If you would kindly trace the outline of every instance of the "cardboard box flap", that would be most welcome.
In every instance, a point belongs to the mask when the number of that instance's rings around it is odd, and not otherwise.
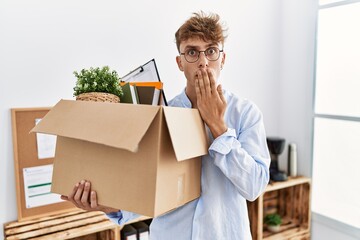
[[[110,103],[103,103],[82,101],[66,100],[61,100],[52,108],[39,124],[34,127],[31,132],[45,133],[87,141],[127,150],[134,152],[137,150],[139,144],[159,110],[160,106],[141,105]]]
[[[163,107],[165,117],[167,124],[169,130],[170,136],[177,160],[180,161],[199,156],[204,155],[208,153],[208,143],[206,135],[205,126],[197,109],[193,109],[173,107]]]

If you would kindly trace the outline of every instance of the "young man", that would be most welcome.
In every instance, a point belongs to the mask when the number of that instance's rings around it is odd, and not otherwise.
[[[261,113],[253,103],[247,100],[241,100],[231,93],[222,89],[221,84],[216,84],[224,64],[226,55],[223,50],[225,38],[225,30],[220,22],[218,14],[196,13],[179,28],[175,35],[179,55],[176,59],[179,69],[184,72],[187,81],[186,87],[180,94],[170,101],[169,105],[176,107],[197,108],[206,125],[211,144],[208,151],[208,155],[202,157],[201,196],[185,205],[159,217],[154,218],[150,227],[151,239],[158,240],[217,240],[233,240],[237,239],[251,240],[251,236],[247,208],[246,200],[253,201],[263,192],[269,180],[269,168],[270,160],[266,141],[266,137]],[[75,186],[73,192],[68,196],[62,198],[72,202],[78,207],[88,210],[101,210],[108,214],[109,218],[121,224],[137,216],[136,214],[97,205],[96,194],[91,188],[89,182],[83,181]]]

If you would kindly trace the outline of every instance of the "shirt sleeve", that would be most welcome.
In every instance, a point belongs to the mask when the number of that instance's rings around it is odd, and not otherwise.
[[[113,222],[119,225],[123,225],[129,221],[130,221],[141,216],[141,215],[134,213],[126,211],[117,211],[119,212],[114,212],[106,214],[109,219]]]
[[[248,108],[239,117],[241,120],[238,129],[230,128],[224,133],[215,139],[209,148],[209,154],[214,160],[214,164],[218,166],[224,174],[235,186],[243,197],[251,201],[255,200],[264,190],[269,181],[269,171],[270,159],[266,141],[266,136],[261,112],[257,108],[255,105],[249,104]]]

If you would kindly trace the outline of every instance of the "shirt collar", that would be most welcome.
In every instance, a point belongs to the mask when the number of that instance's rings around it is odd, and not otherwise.
[[[190,100],[186,94],[185,90],[187,89],[185,88],[184,88],[180,95],[180,100],[182,103],[184,107],[188,108],[192,108],[192,104]]]

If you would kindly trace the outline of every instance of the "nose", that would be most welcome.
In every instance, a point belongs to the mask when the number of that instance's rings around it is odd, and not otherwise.
[[[200,68],[204,68],[208,66],[208,60],[205,54],[205,52],[200,52],[199,54],[198,67]]]

